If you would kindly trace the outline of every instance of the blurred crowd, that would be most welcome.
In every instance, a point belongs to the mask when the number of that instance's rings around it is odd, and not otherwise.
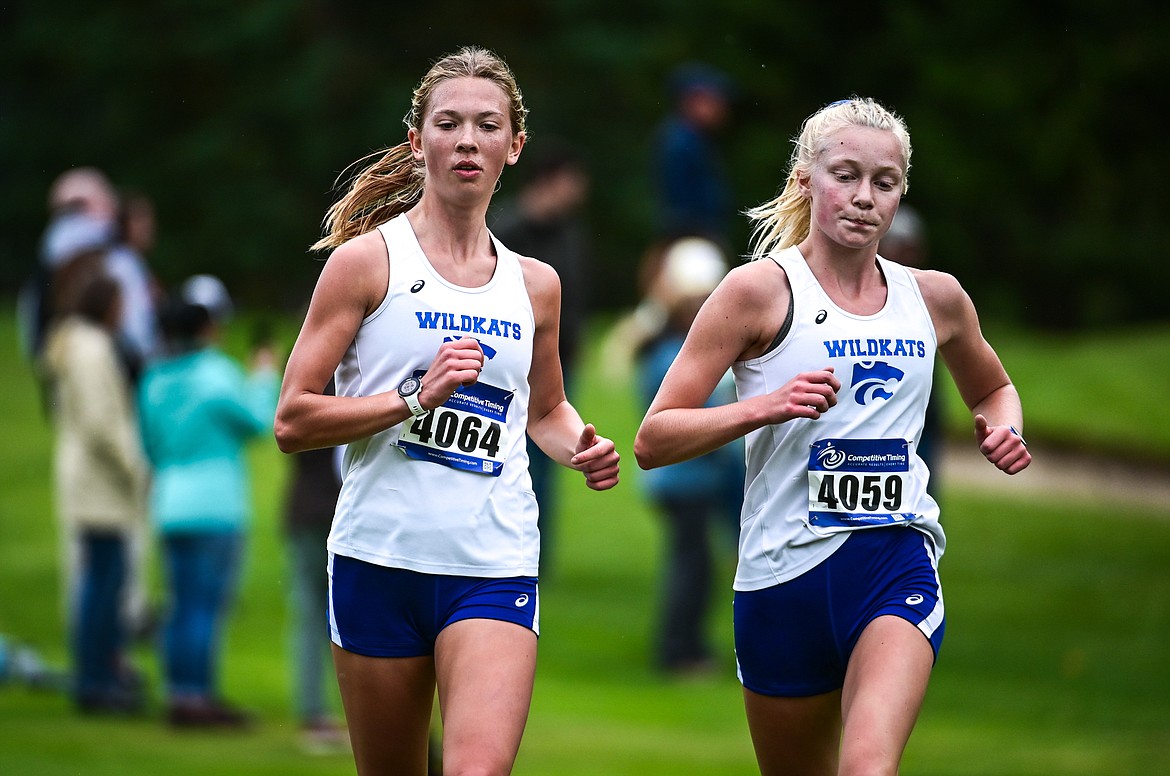
[[[156,235],[154,206],[145,193],[118,189],[101,169],[83,166],[62,172],[49,187],[47,219],[39,255],[17,302],[21,344],[41,389],[44,413],[54,432],[53,482],[60,541],[62,615],[69,638],[69,668],[52,669],[26,644],[6,639],[4,679],[67,691],[79,712],[89,715],[138,715],[151,713],[154,695],[161,696],[164,719],[174,727],[237,729],[252,726],[256,715],[227,699],[221,685],[224,633],[238,589],[251,521],[250,479],[245,451],[251,441],[270,437],[280,380],[277,359],[269,343],[259,341],[245,366],[221,349],[222,335],[236,313],[232,296],[218,276],[198,273],[167,289],[150,266]],[[305,635],[296,639],[293,704],[309,747],[344,748],[348,740],[326,694],[325,553],[323,535],[331,518],[337,478],[331,455],[322,466],[309,455],[297,461],[287,519],[294,621]],[[162,686],[155,693],[134,657],[136,643],[156,645]],[[156,604],[147,574],[154,559],[162,570],[162,600]]]

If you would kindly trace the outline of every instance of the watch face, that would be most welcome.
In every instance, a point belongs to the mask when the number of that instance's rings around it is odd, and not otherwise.
[[[412,394],[418,391],[420,386],[420,382],[418,378],[414,377],[409,377],[400,384],[398,391],[400,395],[404,396]]]

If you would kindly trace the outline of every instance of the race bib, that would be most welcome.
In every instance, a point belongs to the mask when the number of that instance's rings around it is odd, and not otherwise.
[[[459,389],[442,405],[411,421],[401,432],[397,444],[412,459],[440,464],[461,470],[495,476],[500,476],[509,449],[508,412],[515,393],[481,383]]]
[[[902,511],[908,485],[910,458],[909,441],[897,439],[824,439],[811,444],[808,467],[809,501],[809,525],[823,533],[833,533],[848,529],[905,523],[915,518],[915,513]]]

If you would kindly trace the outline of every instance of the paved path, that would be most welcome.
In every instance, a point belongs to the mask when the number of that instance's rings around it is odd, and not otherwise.
[[[963,487],[1010,489],[1020,492],[1045,493],[1061,493],[1062,497],[1098,503],[1108,502],[1154,507],[1170,515],[1170,468],[1133,465],[1060,451],[1047,450],[1036,443],[1032,443],[1033,461],[1027,469],[1014,476],[1003,475],[980,455],[973,441],[969,444],[951,443],[944,449],[941,477]]]

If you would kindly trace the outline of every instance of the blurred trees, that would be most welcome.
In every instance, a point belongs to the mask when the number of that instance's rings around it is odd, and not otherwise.
[[[167,283],[199,270],[219,273],[246,303],[293,310],[304,304],[323,257],[308,254],[339,173],[354,159],[402,139],[410,91],[433,59],[463,44],[485,45],[505,57],[517,73],[531,112],[532,143],[553,135],[577,145],[595,175],[591,216],[597,250],[597,286],[609,290],[602,303],[617,306],[634,300],[634,269],[651,231],[647,153],[653,127],[667,109],[664,78],[682,60],[704,60],[731,73],[741,89],[735,124],[725,137],[740,208],[768,199],[782,182],[792,139],[805,116],[827,102],[853,94],[872,95],[906,116],[915,146],[909,200],[926,218],[935,266],[957,274],[986,314],[1050,328],[1093,326],[1170,316],[1170,262],[1150,179],[1158,173],[1156,85],[1167,72],[1170,13],[1165,5],[1072,1],[1054,5],[988,0],[981,3],[822,4],[758,0],[693,3],[686,0],[559,0],[391,4],[362,0],[157,0],[0,4],[0,205],[6,237],[0,245],[0,292],[11,292],[30,269],[44,222],[46,189],[57,172],[82,163],[103,167],[117,183],[148,192],[159,206],[160,240],[154,264]],[[746,251],[747,223],[737,238]]]

